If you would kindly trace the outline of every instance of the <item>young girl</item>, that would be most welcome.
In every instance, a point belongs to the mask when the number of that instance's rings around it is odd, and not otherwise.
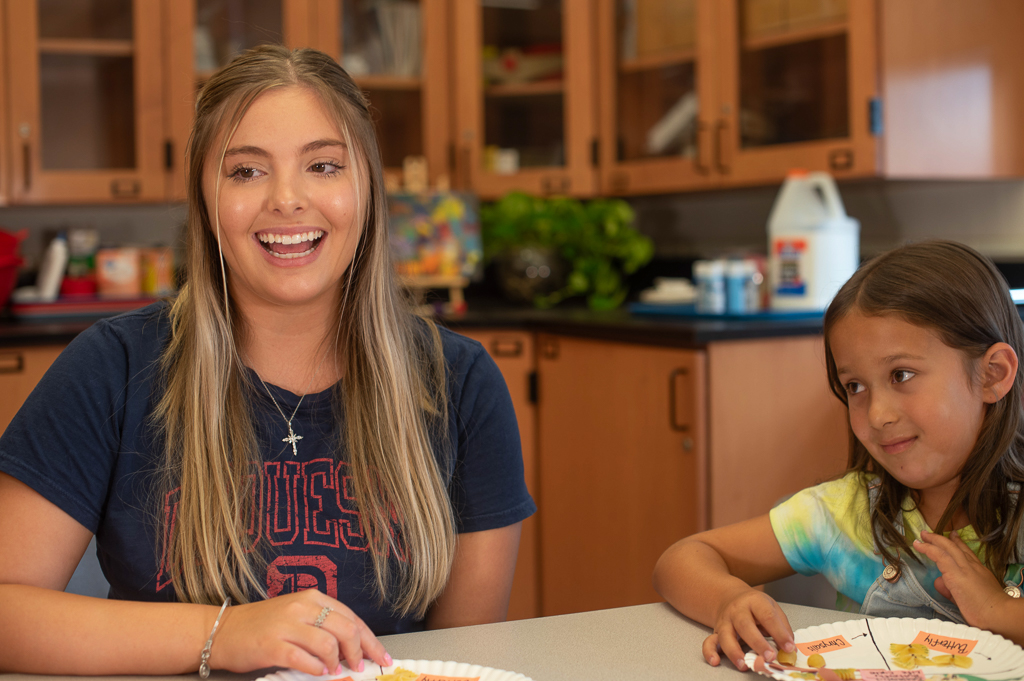
[[[786,651],[795,650],[790,624],[774,599],[752,587],[796,573],[825,575],[847,606],[873,616],[938,618],[976,625],[1024,645],[1024,600],[1020,599],[1024,553],[1023,505],[1017,502],[1024,475],[1024,383],[1017,362],[1024,348],[1024,329],[1003,277],[988,260],[968,247],[946,240],[900,247],[865,264],[840,290],[826,312],[824,326],[827,373],[832,391],[848,407],[851,449],[845,476],[798,493],[764,516],[689,537],[668,548],[657,564],[654,579],[657,590],[683,614],[715,629],[702,646],[705,660],[716,666],[722,653],[744,671],[742,642],[771,661],[776,653],[764,636]]]
[[[267,46],[243,54],[208,81],[199,96],[188,154],[187,282],[174,300],[92,325],[57,359],[0,440],[0,669],[47,674],[178,674],[220,668],[240,672],[280,665],[315,674],[361,668],[364,656],[385,665],[390,659],[375,635],[504,620],[522,520],[536,508],[526,490],[514,412],[501,375],[480,345],[410,314],[391,266],[381,161],[367,100],[335,60],[320,52]],[[93,534],[111,591],[109,599],[84,598],[62,592]]]

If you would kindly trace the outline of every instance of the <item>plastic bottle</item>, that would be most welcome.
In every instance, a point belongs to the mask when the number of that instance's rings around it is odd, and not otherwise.
[[[696,307],[697,312],[703,314],[724,314],[726,310],[725,269],[725,261],[719,260],[708,261],[704,260],[697,260],[692,267],[698,291]]]
[[[769,280],[770,301],[773,310],[824,310],[840,287],[856,270],[859,263],[859,221],[847,215],[837,188],[831,176],[824,172],[809,173],[797,171],[787,177],[776,199],[768,220]]]
[[[52,239],[46,250],[38,273],[35,287],[40,301],[49,302],[56,300],[58,296],[69,258],[69,250],[65,235],[61,233]]]
[[[726,272],[726,283],[727,313],[740,315],[759,312],[761,308],[760,284],[757,265],[755,261],[748,259],[734,259],[728,261]]]

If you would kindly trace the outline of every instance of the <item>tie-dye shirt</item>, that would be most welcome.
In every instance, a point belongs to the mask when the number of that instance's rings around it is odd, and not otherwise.
[[[882,573],[884,564],[880,555],[876,554],[869,523],[869,498],[861,473],[854,472],[834,481],[827,482],[801,491],[770,511],[770,519],[775,535],[790,566],[803,575],[822,574],[838,590],[837,607],[843,610],[858,611],[869,589]],[[916,554],[922,561],[904,560],[904,569],[910,569],[924,588],[940,603],[950,603],[934,588],[934,582],[941,574],[935,564],[922,554]],[[908,543],[919,537],[921,532],[932,530],[908,497],[904,504],[903,521]],[[960,536],[976,555],[981,554],[981,545],[972,527],[968,526],[960,531]],[[1016,582],[1021,579],[1021,565],[1015,564],[1008,567],[1005,579]]]

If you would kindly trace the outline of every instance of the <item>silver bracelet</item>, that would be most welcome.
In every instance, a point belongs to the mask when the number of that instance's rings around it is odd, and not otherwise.
[[[228,597],[223,603],[214,624],[210,634],[201,653],[201,663],[199,669],[199,674],[201,678],[206,679],[209,677],[211,671],[208,663],[211,652],[213,638],[219,626],[222,617],[232,598]]]

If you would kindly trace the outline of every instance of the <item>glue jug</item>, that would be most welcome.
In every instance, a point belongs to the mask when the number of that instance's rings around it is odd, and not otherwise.
[[[769,285],[771,309],[776,310],[824,310],[842,285],[857,269],[859,262],[859,221],[847,215],[833,178],[828,173],[795,171],[787,176],[775,201],[768,220]]]

